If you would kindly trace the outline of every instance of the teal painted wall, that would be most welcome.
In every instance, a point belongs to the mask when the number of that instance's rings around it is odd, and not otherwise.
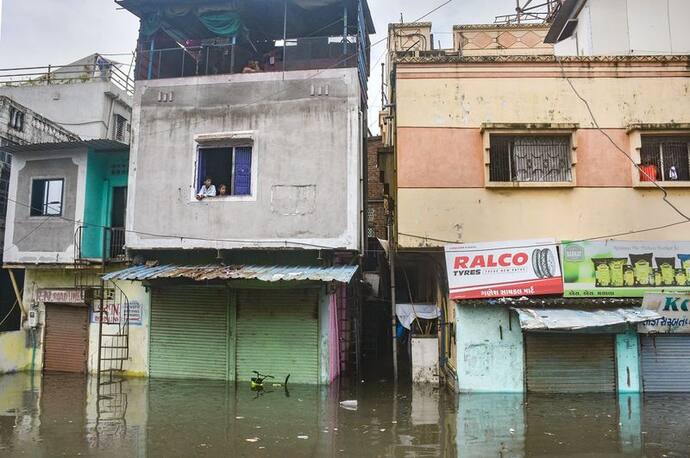
[[[475,307],[457,304],[456,329],[458,392],[524,392],[523,334],[518,320],[507,307],[489,306]]]
[[[639,341],[637,333],[632,330],[626,331],[628,332],[616,334],[616,356],[617,378],[618,391],[621,393],[635,393],[640,392],[640,369],[639,346]]]
[[[119,152],[89,151],[87,160],[86,191],[84,213],[84,228],[82,236],[82,258],[101,258],[103,254],[103,238],[105,233],[102,226],[110,226],[110,213],[113,191],[113,187],[127,186],[129,156],[127,152]]]

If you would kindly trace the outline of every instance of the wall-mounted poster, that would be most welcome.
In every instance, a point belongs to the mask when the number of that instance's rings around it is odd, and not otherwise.
[[[613,241],[564,242],[561,247],[564,284],[564,295],[569,297],[641,297],[648,292],[690,291],[690,242],[656,241]]]
[[[468,299],[558,294],[563,293],[563,286],[555,239],[529,240],[449,245],[445,247],[446,264],[450,297],[452,299]]]

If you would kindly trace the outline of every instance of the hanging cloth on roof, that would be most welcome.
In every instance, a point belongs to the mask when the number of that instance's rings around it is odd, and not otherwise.
[[[239,13],[235,11],[208,11],[198,12],[197,16],[201,23],[211,32],[217,35],[230,37],[235,36],[241,27],[241,23]]]
[[[143,15],[141,22],[141,33],[145,36],[150,36],[157,32],[161,28],[162,24],[162,15],[160,11],[156,11]]]

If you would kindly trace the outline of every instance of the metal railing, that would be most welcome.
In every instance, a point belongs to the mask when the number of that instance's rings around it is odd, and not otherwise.
[[[74,241],[74,259],[76,263],[100,261],[105,262],[122,261],[126,260],[126,253],[125,240],[126,230],[123,228],[83,226],[79,226],[75,232]],[[92,231],[96,231],[100,233],[99,237],[102,242],[102,252],[98,253],[98,256],[87,256],[84,252],[83,248],[85,233],[91,238],[95,236]]]
[[[356,37],[307,37],[274,42],[270,51],[263,53],[253,50],[249,51],[243,46],[229,44],[182,47],[148,50],[139,50],[137,54],[136,79],[143,80],[240,73],[274,72],[357,67],[359,49]]]
[[[109,63],[105,64],[75,64],[56,66],[50,65],[46,66],[28,67],[4,68],[0,69],[0,86],[35,86],[83,83],[97,81],[109,81],[129,95],[133,95],[134,89],[134,81],[129,73],[119,67],[127,67],[122,64]]]

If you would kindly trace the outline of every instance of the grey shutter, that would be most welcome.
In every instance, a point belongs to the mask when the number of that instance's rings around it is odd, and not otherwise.
[[[525,338],[526,350],[526,369],[527,391],[532,392],[574,393],[579,392],[614,392],[616,388],[615,357],[614,335],[572,334],[527,334]]]
[[[641,336],[641,355],[643,390],[647,392],[681,392],[690,391],[690,335],[658,335],[654,336]]]
[[[182,287],[154,288],[152,294],[150,333],[150,377],[178,378],[219,379],[223,380],[228,378],[228,345],[229,340],[228,321],[228,300],[227,291],[223,288],[196,286]]]

